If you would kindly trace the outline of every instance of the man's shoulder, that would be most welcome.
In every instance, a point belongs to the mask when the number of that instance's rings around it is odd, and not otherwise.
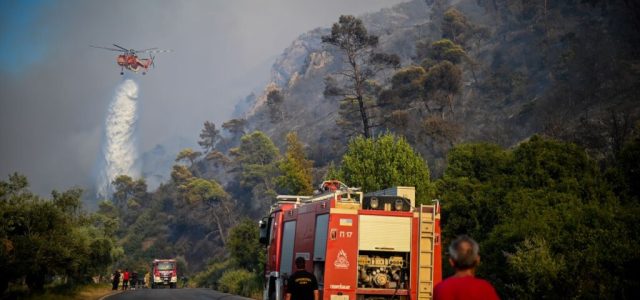
[[[307,277],[314,276],[313,273],[311,273],[305,270],[300,270],[296,272],[295,272],[293,276],[303,276]]]
[[[449,277],[440,282],[441,283],[461,282],[483,282],[487,284],[491,284],[486,280],[473,276],[456,277],[452,276],[453,277]]]

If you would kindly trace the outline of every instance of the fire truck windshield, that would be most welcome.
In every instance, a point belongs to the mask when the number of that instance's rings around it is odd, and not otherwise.
[[[174,268],[174,264],[170,262],[159,262],[157,265],[157,269],[162,271],[173,270]]]

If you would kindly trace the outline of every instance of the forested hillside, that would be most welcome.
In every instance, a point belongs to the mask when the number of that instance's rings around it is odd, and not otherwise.
[[[604,149],[607,139],[625,140],[638,116],[639,28],[638,5],[631,1],[420,1],[416,0],[361,18],[368,35],[377,37],[376,45],[363,51],[396,55],[400,63],[383,69],[369,57],[360,56],[360,66],[376,72],[363,80],[364,111],[368,112],[373,134],[389,131],[402,135],[427,158],[436,176],[442,174],[446,152],[452,145],[467,141],[489,141],[505,146],[510,146],[536,133],[576,142],[601,156],[610,156],[612,149]],[[250,127],[265,131],[279,143],[290,129],[298,132],[301,140],[311,146],[311,158],[319,167],[340,156],[348,139],[363,130],[350,121],[360,119],[360,110],[344,99],[345,91],[331,90],[332,85],[350,84],[348,76],[342,76],[349,66],[345,52],[330,43],[323,43],[321,38],[331,32],[327,29],[316,29],[303,35],[286,50],[273,67],[271,82],[247,114]]]

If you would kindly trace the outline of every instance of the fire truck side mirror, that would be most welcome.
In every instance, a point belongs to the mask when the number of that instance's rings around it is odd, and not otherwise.
[[[269,218],[266,217],[259,221],[259,242],[262,244],[267,245],[269,240]]]

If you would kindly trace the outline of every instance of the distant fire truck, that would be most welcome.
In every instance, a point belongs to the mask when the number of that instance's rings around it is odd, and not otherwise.
[[[175,259],[154,259],[152,265],[152,269],[151,288],[155,289],[160,286],[168,286],[173,289],[177,287],[177,264]]]
[[[321,298],[327,300],[351,300],[384,299],[416,300],[431,299],[434,285],[442,279],[439,204],[415,206],[415,189],[411,187],[395,187],[365,195],[357,189],[349,188],[338,181],[325,181],[321,186],[322,194],[311,196],[279,195],[269,215],[260,222],[260,242],[266,245],[266,256],[264,300],[282,300],[286,291],[286,280],[295,270],[294,260],[298,257],[306,258],[306,270],[314,273],[318,280]]]

